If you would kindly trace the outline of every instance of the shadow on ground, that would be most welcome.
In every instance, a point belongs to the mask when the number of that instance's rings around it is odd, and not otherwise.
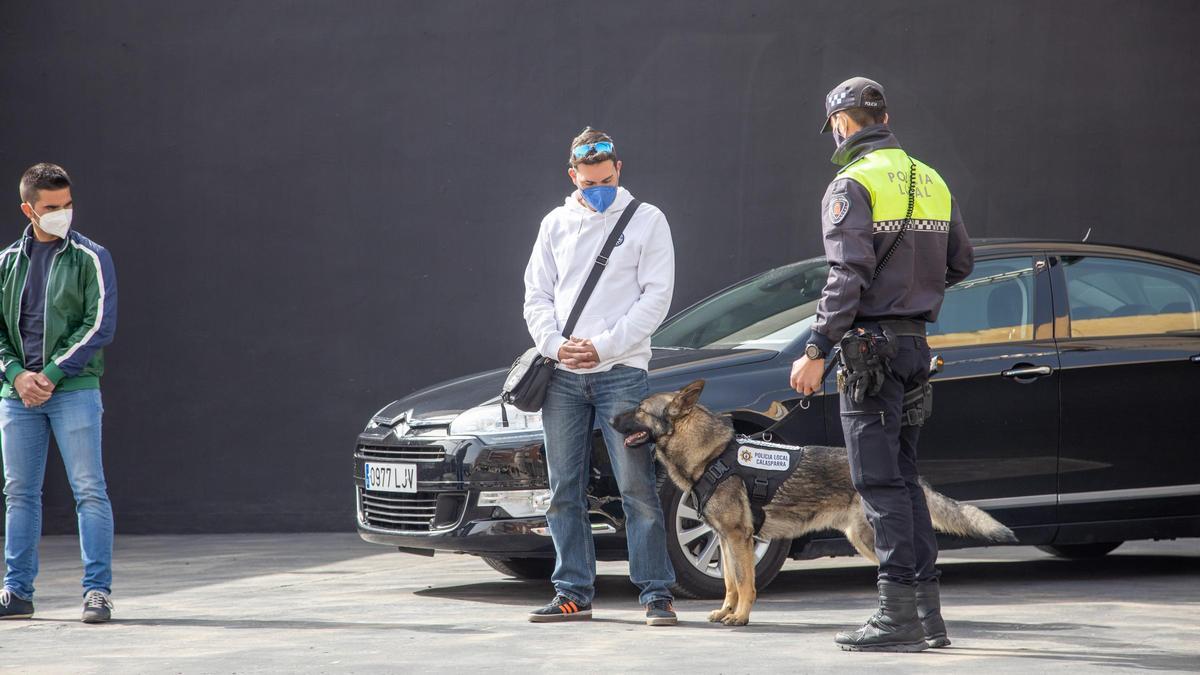
[[[1086,620],[1065,606],[1060,620],[1020,622],[1006,621],[954,620],[953,603],[1016,606],[1005,615],[1020,614],[1019,605],[1053,602],[1130,602],[1158,593],[1177,602],[1200,602],[1200,584],[1190,597],[1181,597],[1177,583],[1156,585],[1152,582],[1180,576],[1200,575],[1200,558],[1194,556],[1129,554],[1116,554],[1097,560],[1074,561],[1051,558],[1005,561],[955,561],[942,564],[947,620],[950,633],[960,644],[949,649],[928,651],[930,659],[963,656],[1029,660],[1029,670],[1036,670],[1039,662],[1071,662],[1083,667],[1118,667],[1173,671],[1197,669],[1196,655],[1161,651],[1147,652],[1145,644],[1123,640],[1117,627]],[[717,630],[736,634],[791,635],[830,635],[849,626],[820,618],[821,612],[844,612],[848,607],[861,605],[864,619],[873,609],[874,568],[863,566],[787,569],[760,596],[749,626],[731,628],[703,621],[704,614],[718,605],[713,599],[677,602],[683,620],[678,631]],[[525,610],[545,602],[553,591],[546,581],[499,580],[420,590],[416,595],[509,606],[518,620]],[[624,575],[602,574],[596,580],[597,610],[629,610],[637,601],[637,590]],[[981,648],[979,644],[1020,644],[1054,645],[1052,648]],[[783,613],[814,617],[811,621],[772,621]],[[597,617],[596,621],[638,624],[642,622]]]
[[[1021,604],[1030,601],[1029,585],[1038,584],[1036,597],[1041,600],[1060,596],[1078,599],[1078,590],[1067,586],[1098,581],[1118,581],[1143,582],[1150,578],[1200,574],[1200,557],[1168,555],[1113,555],[1095,560],[1065,560],[1052,558],[1012,561],[957,561],[942,564],[943,593],[950,597],[970,598],[974,593],[986,593],[988,604]],[[845,593],[869,599],[873,593],[874,568],[863,566],[783,570],[759,598],[759,605],[796,610],[845,606]],[[546,581],[520,581],[512,579],[498,579],[494,581],[438,587],[417,591],[417,595],[517,606],[546,601],[549,585]],[[624,575],[600,574],[596,583],[597,604],[613,601],[622,604],[637,600],[637,590]],[[994,586],[998,582],[1006,582],[1010,585],[998,593]],[[1200,600],[1200,588],[1194,599]]]

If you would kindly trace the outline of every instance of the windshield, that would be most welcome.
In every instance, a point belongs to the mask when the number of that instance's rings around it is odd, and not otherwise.
[[[673,317],[652,336],[652,346],[660,348],[764,349],[778,351],[792,342],[811,325],[815,317],[816,307],[827,279],[829,267],[824,260],[809,260],[771,270],[711,297]]]

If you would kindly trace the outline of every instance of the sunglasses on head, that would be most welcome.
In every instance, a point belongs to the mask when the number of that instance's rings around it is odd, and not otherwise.
[[[611,141],[598,141],[600,142],[582,144],[573,149],[573,154],[575,158],[582,158],[594,152],[598,154],[603,153],[612,153],[614,145]]]

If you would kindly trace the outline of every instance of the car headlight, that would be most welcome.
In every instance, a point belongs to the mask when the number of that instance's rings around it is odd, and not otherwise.
[[[550,491],[546,489],[527,490],[484,491],[479,493],[478,505],[482,507],[498,507],[511,517],[523,517],[543,515],[547,512],[550,504]]]
[[[540,412],[530,413],[524,412],[510,406],[504,406],[503,412],[499,403],[475,407],[461,413],[450,424],[449,431],[450,435],[472,435],[491,440],[501,437],[507,439],[514,437],[528,436],[532,438],[540,437],[542,433],[542,421]]]

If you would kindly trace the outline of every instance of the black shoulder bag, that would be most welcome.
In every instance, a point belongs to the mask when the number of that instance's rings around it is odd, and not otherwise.
[[[511,367],[502,389],[501,401],[527,412],[535,412],[541,409],[551,377],[557,363],[554,359],[543,356],[535,345],[518,357]],[[570,338],[576,324],[606,265],[613,249],[640,204],[639,200],[632,200],[625,208],[603,246],[576,300],[562,333],[563,337]]]

